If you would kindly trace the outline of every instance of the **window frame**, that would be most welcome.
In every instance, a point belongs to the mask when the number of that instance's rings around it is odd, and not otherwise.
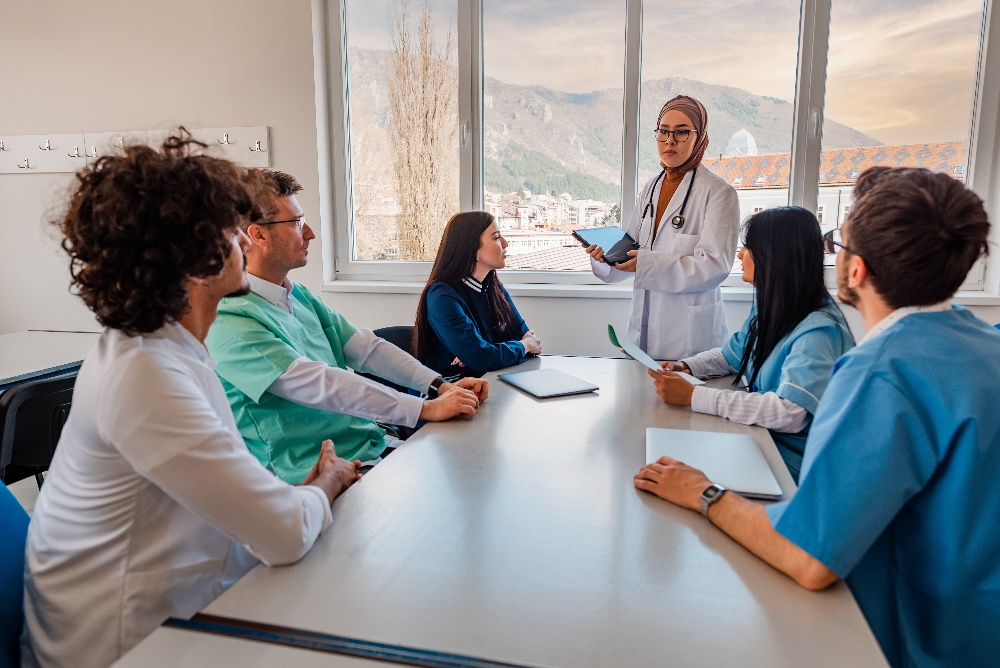
[[[429,272],[431,262],[353,261],[353,214],[346,0],[312,0],[314,61],[316,96],[320,215],[324,283],[348,281],[424,282]],[[817,212],[830,19],[832,0],[801,0],[793,116],[788,203]],[[985,0],[969,133],[969,158],[965,171],[965,183],[985,201],[991,220],[1000,220],[1000,15],[994,13],[994,0]],[[457,36],[459,69],[460,207],[463,211],[483,208],[483,0],[455,0],[458,4]],[[626,0],[622,154],[622,221],[628,220],[636,200],[623,194],[638,191],[639,112],[641,92],[642,0]],[[991,229],[992,255],[975,266],[961,290],[1000,294],[1000,223]],[[590,272],[520,270],[503,272],[505,282],[557,286],[601,285]],[[729,274],[722,287],[742,286],[738,274]]]

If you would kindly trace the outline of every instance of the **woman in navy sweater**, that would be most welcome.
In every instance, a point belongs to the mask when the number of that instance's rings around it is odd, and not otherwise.
[[[446,379],[465,376],[479,376],[489,371],[521,363],[528,355],[541,353],[540,341],[524,322],[496,274],[496,270],[505,267],[506,243],[492,214],[480,211],[457,213],[448,222],[427,284],[419,300],[412,344],[415,356],[424,364],[437,371]]]

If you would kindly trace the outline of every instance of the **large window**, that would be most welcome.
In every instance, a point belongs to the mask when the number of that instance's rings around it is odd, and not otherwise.
[[[1000,53],[982,38],[987,5],[980,0],[763,0],[684,2],[673,0],[326,0],[330,130],[329,154],[331,234],[325,235],[329,278],[419,278],[426,275],[446,219],[457,210],[485,209],[496,215],[510,243],[508,263],[522,282],[592,282],[586,260],[569,233],[576,227],[618,223],[633,210],[637,191],[659,169],[651,131],[662,103],[680,92],[700,99],[708,109],[710,143],[704,165],[739,191],[742,217],[765,207],[792,204],[815,210],[825,230],[840,225],[851,204],[850,191],[858,174],[872,164],[917,165],[949,173],[984,194],[994,186],[996,127],[977,128],[977,118],[997,119],[1000,96],[987,72],[1000,68]]]
[[[964,180],[969,154],[970,123],[977,76],[979,37],[983,16],[983,0],[917,0],[903,3],[880,0],[834,0],[831,13],[822,152],[819,176],[819,202],[833,211],[849,211],[854,183],[860,172],[874,165],[925,167]],[[828,229],[841,226],[843,218],[828,217],[823,224]]]
[[[349,90],[353,217],[352,260],[433,260],[446,218],[459,209],[458,80],[456,27],[457,9],[456,0],[418,3],[401,0],[346,0]]]
[[[704,103],[708,116],[709,146],[703,160],[705,167],[731,184],[739,194],[741,219],[766,207],[786,205],[788,190],[800,3],[796,0],[755,0],[737,3],[726,0],[710,0],[694,3],[677,0],[646,0],[643,4],[643,31],[638,185],[642,185],[661,170],[652,132],[663,104],[680,93],[693,97]]]
[[[483,125],[484,208],[495,215],[508,242],[508,268],[524,270],[589,269],[588,258],[570,234],[574,228],[620,223],[625,0],[581,0],[573,3],[539,2],[535,0],[483,0]]]

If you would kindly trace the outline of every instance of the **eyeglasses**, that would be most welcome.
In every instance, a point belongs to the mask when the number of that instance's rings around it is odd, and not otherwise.
[[[674,140],[678,143],[686,142],[692,132],[696,133],[698,131],[689,129],[669,130],[658,128],[654,130],[654,135],[659,142],[665,142],[669,140],[672,134]]]
[[[304,215],[296,218],[292,219],[276,221],[272,221],[263,223],[255,223],[262,226],[289,223],[295,223],[296,231],[300,233],[302,232],[304,224]]]
[[[863,257],[858,253],[849,247],[842,243],[842,237],[839,229],[834,229],[823,235],[824,251],[832,254],[837,253],[837,246],[842,249],[865,260],[865,264],[869,273],[874,276],[875,273],[867,259]]]
[[[837,253],[837,247],[842,248],[848,252],[857,255],[854,251],[842,243],[842,237],[839,229],[834,229],[823,235],[824,248],[824,252],[833,254]]]

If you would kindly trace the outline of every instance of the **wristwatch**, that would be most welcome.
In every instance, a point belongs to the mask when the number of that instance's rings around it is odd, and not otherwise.
[[[700,502],[701,514],[708,519],[708,513],[710,506],[720,500],[722,496],[727,490],[727,488],[714,482],[702,492],[700,498]]]
[[[436,399],[439,395],[439,389],[444,383],[443,377],[439,376],[433,380],[429,383],[427,394],[430,399]]]

